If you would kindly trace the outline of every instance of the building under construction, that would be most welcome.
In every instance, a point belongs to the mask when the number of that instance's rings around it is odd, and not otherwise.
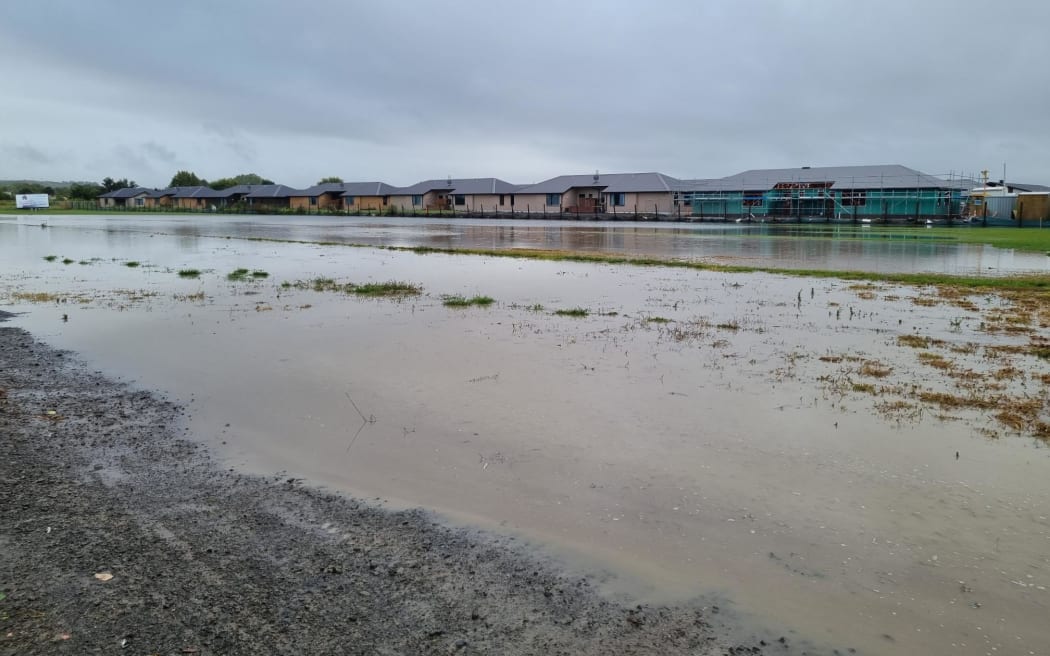
[[[751,170],[716,180],[682,181],[678,201],[694,218],[716,220],[825,221],[846,221],[869,222],[876,221],[925,222],[929,220],[947,221],[960,218],[965,193],[974,183],[969,180],[945,180],[899,165],[819,167]]]

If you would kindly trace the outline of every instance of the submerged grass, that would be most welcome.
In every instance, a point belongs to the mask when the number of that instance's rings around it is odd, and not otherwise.
[[[582,318],[588,316],[590,312],[586,309],[581,307],[575,307],[577,308],[555,310],[554,314],[558,316],[565,316],[578,318]]]
[[[226,275],[227,280],[232,281],[241,281],[246,279],[249,275],[251,273],[249,269],[243,268],[238,268]]]
[[[197,278],[201,275],[201,271],[197,269],[183,269],[178,271],[178,276],[184,278]]]
[[[448,307],[459,308],[463,308],[473,306],[488,306],[496,302],[493,298],[486,296],[482,296],[478,295],[468,298],[458,295],[452,295],[443,297],[443,304]]]
[[[390,281],[378,283],[368,283],[359,285],[354,283],[341,283],[331,278],[321,277],[308,280],[300,280],[293,282],[286,281],[281,283],[281,288],[291,288],[316,291],[317,292],[336,292],[373,297],[389,297],[418,295],[422,293],[422,287],[403,281]]]
[[[125,266],[131,268],[136,268],[141,266],[141,263],[137,261],[131,260],[133,261],[128,261],[124,263]]]

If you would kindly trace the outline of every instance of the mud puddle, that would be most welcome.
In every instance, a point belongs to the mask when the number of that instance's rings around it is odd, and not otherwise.
[[[953,296],[925,290],[779,277],[435,255],[192,237],[19,228],[15,239],[4,239],[2,292],[16,324],[100,367],[171,394],[192,409],[191,431],[244,469],[297,477],[399,505],[432,507],[455,519],[519,534],[589,569],[607,570],[610,592],[649,602],[710,598],[748,623],[780,628],[820,649],[918,653],[1039,653],[1050,640],[1047,626],[1050,483],[1046,445],[1040,438],[1050,367],[1037,348],[1047,334],[1043,303],[995,296]],[[372,298],[281,285],[321,278],[356,284],[397,280],[422,285],[421,295]],[[489,307],[448,308],[444,295],[493,296]],[[267,272],[266,278],[227,280],[236,268]],[[999,416],[1014,402],[1020,418]],[[178,276],[191,267],[201,271],[197,279]]]

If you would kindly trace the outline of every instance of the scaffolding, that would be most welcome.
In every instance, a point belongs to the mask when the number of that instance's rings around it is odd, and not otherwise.
[[[730,190],[679,192],[679,203],[690,209],[693,218],[732,220],[730,219],[818,221],[923,221],[931,219],[949,220],[960,217],[964,194],[960,189],[941,188],[903,189],[853,188],[831,189],[832,183],[778,183],[770,190]]]

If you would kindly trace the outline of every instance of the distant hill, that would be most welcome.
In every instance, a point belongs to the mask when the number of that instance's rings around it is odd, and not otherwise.
[[[14,186],[18,186],[26,184],[33,184],[43,186],[49,186],[56,189],[69,187],[74,184],[97,184],[96,182],[88,181],[54,181],[40,180],[21,179],[17,180],[0,180],[0,188],[5,188]]]

